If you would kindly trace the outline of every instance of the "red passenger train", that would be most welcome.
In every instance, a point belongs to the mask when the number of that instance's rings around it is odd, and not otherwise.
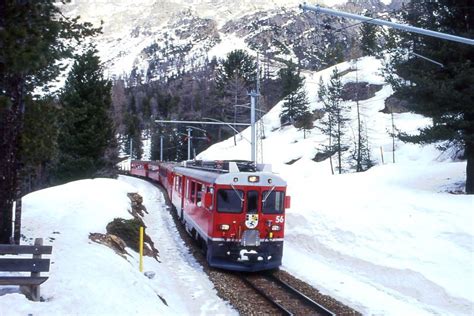
[[[248,161],[187,161],[180,164],[176,163],[132,161],[130,174],[158,181],[166,190],[175,210],[188,232],[203,246],[209,266],[240,271],[257,271],[278,268],[282,263],[285,211],[290,205],[290,197],[286,195],[286,182],[279,176],[271,172],[270,165],[256,165]]]

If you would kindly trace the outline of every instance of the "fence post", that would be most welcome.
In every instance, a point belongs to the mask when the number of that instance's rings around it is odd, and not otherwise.
[[[31,297],[33,301],[39,301],[40,299],[40,287],[37,285],[31,285],[30,287],[30,291]],[[42,246],[43,244],[43,239],[41,238],[36,238],[35,241],[34,245],[37,246]],[[38,277],[40,276],[40,272],[31,272],[31,277]],[[40,254],[33,254],[33,259],[41,259],[42,255]]]
[[[142,272],[143,272],[143,253],[144,231],[144,227],[142,226],[140,227],[139,236],[139,254],[140,258],[139,265],[139,271]]]

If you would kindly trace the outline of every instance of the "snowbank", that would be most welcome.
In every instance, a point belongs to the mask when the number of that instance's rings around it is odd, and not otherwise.
[[[317,163],[312,160],[321,145],[327,141],[318,129],[318,121],[308,138],[303,139],[303,132],[291,126],[281,128],[279,118],[282,102],[276,105],[263,119],[266,137],[263,141],[263,162],[268,163],[288,181],[288,194],[292,196],[292,207],[286,214],[286,237],[282,268],[307,281],[322,291],[344,302],[365,314],[390,315],[473,315],[474,308],[474,196],[449,194],[464,187],[466,163],[453,161],[434,147],[405,144],[397,140],[394,154],[392,148],[390,115],[380,112],[384,107],[384,102],[392,93],[391,87],[385,84],[379,72],[380,62],[373,58],[362,58],[358,63],[360,81],[383,85],[374,97],[360,102],[363,119],[367,127],[372,159],[378,164],[367,172],[332,175],[328,160]],[[246,129],[235,147],[232,139],[214,145],[197,157],[203,159],[250,159],[250,147],[245,138],[250,139],[250,130]],[[306,88],[312,109],[322,108],[316,97],[320,76],[327,82],[334,66],[318,73],[306,73]],[[411,132],[430,123],[429,119],[410,113],[394,114],[395,125],[400,131]],[[343,82],[355,81],[355,71],[350,71],[342,78]],[[345,63],[335,66],[341,71],[354,68],[354,64]],[[355,119],[355,102],[348,101],[352,115]],[[292,165],[284,164],[297,159]],[[385,155],[383,165],[381,151]]]
[[[187,314],[234,314],[233,310],[217,297],[212,285],[198,264],[194,262],[183,244],[165,207],[163,197],[160,191],[148,183],[143,181],[123,177],[119,180],[99,179],[78,181],[32,193],[23,198],[22,243],[32,243],[35,237],[45,238],[45,243],[53,246],[49,278],[41,287],[41,292],[44,302],[34,302],[27,300],[17,287],[0,287],[0,316],[23,315],[168,315]],[[127,247],[128,255],[124,259],[108,247],[89,241],[89,233],[105,233],[107,224],[117,217],[128,219],[132,217],[128,212],[130,201],[127,196],[127,192],[139,192],[144,198],[144,204],[150,213],[145,217],[147,232],[160,252],[160,262],[146,256],[144,262],[145,271],[152,271],[156,276],[151,280],[138,270],[138,254]]]

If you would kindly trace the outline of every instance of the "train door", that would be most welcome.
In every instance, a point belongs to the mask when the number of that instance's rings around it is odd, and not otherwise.
[[[258,187],[253,188],[249,188],[245,193],[246,195],[244,208],[245,214],[243,229],[242,239],[243,243],[247,245],[258,246],[259,242],[260,235],[259,228],[261,222],[260,207],[260,191]]]
[[[176,208],[177,214],[180,218],[182,214],[183,202],[183,197],[184,193],[183,186],[183,176],[179,175],[175,175],[173,182],[171,186],[170,191],[172,191],[170,198],[174,207]]]

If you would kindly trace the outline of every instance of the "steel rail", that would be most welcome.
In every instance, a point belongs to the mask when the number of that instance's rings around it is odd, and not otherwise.
[[[240,279],[249,286],[262,296],[273,305],[283,313],[284,315],[293,316],[294,314],[276,301],[256,286],[245,277],[241,275]]]
[[[271,273],[263,273],[259,275],[260,278],[276,285],[275,289],[276,288],[280,287],[280,290],[290,294],[296,299],[298,300],[308,308],[315,311],[316,315],[329,316],[335,316],[336,314],[313,300],[301,292],[290,285],[286,282],[280,279],[270,272]],[[253,282],[248,279],[244,274],[240,274],[240,278],[243,282],[256,291],[259,295],[263,296],[266,300],[281,311],[285,315],[295,315],[292,311],[276,301],[273,297],[265,292],[262,288],[258,286]]]
[[[299,297],[312,307],[316,309],[321,315],[330,316],[335,316],[336,314],[326,308],[313,300],[301,292],[290,285],[289,284],[270,273],[265,276],[269,279],[269,280],[276,283],[280,285],[286,289],[290,292]]]

